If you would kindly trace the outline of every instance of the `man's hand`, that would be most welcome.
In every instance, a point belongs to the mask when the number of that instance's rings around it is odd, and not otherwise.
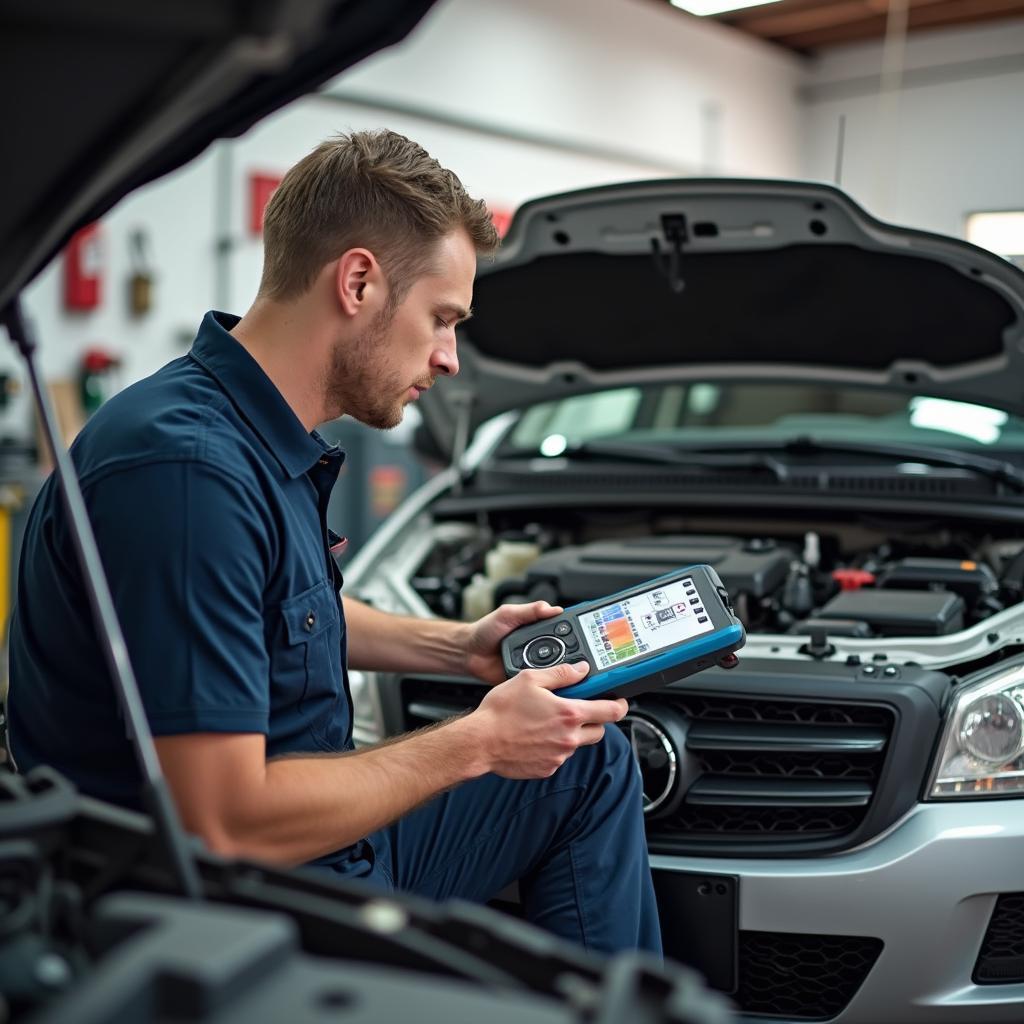
[[[469,626],[468,637],[465,644],[466,668],[473,675],[488,683],[497,684],[506,681],[500,653],[500,643],[508,633],[524,625],[561,614],[564,608],[553,606],[544,600],[520,605],[509,604],[503,605]]]
[[[580,700],[560,697],[550,691],[582,681],[590,667],[586,662],[562,663],[552,668],[526,670],[494,688],[486,695],[478,708],[457,724],[473,730],[485,761],[485,769],[504,777],[518,779],[550,777],[581,746],[600,742],[606,724],[620,721],[629,710],[626,700]]]

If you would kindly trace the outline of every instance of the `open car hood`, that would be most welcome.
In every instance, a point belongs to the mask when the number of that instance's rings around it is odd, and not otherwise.
[[[187,162],[216,138],[239,135],[262,117],[316,87],[360,59],[405,37],[431,5],[432,0],[181,0],[175,3],[140,3],[135,0],[57,0],[41,4],[27,0],[5,0],[0,7],[0,123],[4,145],[4,201],[0,210],[0,314],[78,228],[107,212],[125,193]]]
[[[426,427],[441,450],[451,453],[481,422],[502,411],[577,393],[650,382],[757,379],[873,386],[988,405],[1024,415],[1024,273],[992,253],[953,238],[888,225],[874,219],[837,188],[816,183],[717,179],[650,181],[590,189],[532,201],[517,211],[498,257],[481,264],[474,288],[474,317],[459,330],[460,375],[439,381],[419,402]]]

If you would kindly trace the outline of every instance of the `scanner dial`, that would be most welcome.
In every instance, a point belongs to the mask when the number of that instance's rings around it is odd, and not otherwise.
[[[523,651],[523,658],[526,665],[530,668],[547,668],[559,663],[564,659],[566,646],[562,639],[553,635],[546,635],[531,640],[525,647]]]

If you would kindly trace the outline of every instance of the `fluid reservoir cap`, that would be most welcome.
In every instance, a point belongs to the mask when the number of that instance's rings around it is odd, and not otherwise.
[[[840,586],[842,591],[857,590],[864,586],[873,585],[876,581],[876,575],[866,570],[854,568],[841,568],[832,571],[832,577]]]

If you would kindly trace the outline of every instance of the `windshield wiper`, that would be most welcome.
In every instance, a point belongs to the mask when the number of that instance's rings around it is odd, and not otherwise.
[[[999,482],[1020,493],[1024,492],[1024,474],[1010,462],[972,453],[912,444],[898,444],[820,439],[804,436],[781,442],[765,441],[754,441],[744,446],[742,454],[747,455],[751,447],[779,452],[791,455],[844,454],[877,456],[902,462],[915,462],[933,466],[963,469]],[[733,446],[725,446],[718,451],[729,451]],[[706,451],[697,449],[702,454]]]
[[[687,468],[745,472],[756,471],[769,471],[780,481],[785,480],[789,474],[787,466],[769,453],[761,453],[691,450],[662,445],[604,441],[589,441],[570,446],[561,456],[572,460],[605,459],[661,465],[671,465]]]
[[[928,465],[966,470],[1004,484],[1018,493],[1024,493],[1024,473],[1009,462],[971,453],[911,444],[894,444],[816,439],[804,436],[784,441],[753,440],[740,447],[734,444],[701,446],[692,448],[674,445],[603,441],[584,442],[567,448],[562,456],[571,460],[612,459],[630,462],[729,471],[769,471],[780,482],[788,479],[796,468],[788,465],[776,455],[848,454],[880,457],[900,462],[916,462]]]

